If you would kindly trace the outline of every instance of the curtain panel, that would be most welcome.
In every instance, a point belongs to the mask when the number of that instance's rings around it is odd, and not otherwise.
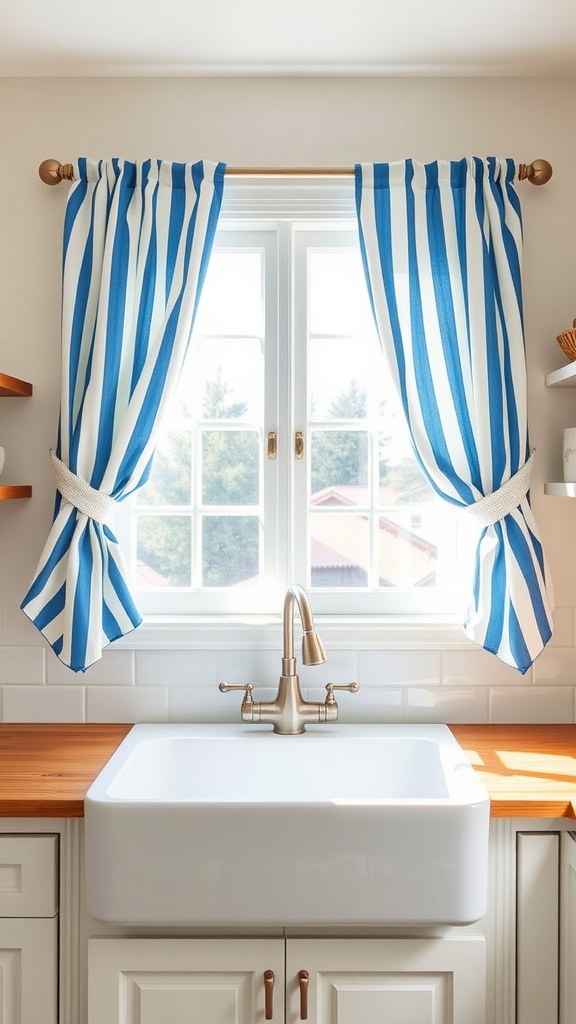
[[[432,487],[441,498],[475,515],[479,528],[469,607],[464,623],[465,635],[524,674],[542,650],[552,633],[553,590],[529,497],[529,477],[535,455],[529,451],[521,275],[522,223],[519,199],[514,186],[515,166],[511,160],[475,158],[422,164],[412,161],[356,166],[356,203],[364,268],[381,345],[405,413],[415,453]]]
[[[137,627],[142,620],[130,593],[124,560],[111,527],[115,504],[139,488],[148,478],[159,422],[173,394],[188,346],[220,211],[225,164],[80,159],[65,210],[63,262],[61,408],[56,450],[51,452],[58,489],[53,523],[32,584],[21,606],[66,666],[81,672],[100,658],[103,647]]]

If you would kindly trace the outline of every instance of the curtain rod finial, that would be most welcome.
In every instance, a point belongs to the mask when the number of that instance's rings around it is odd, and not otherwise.
[[[38,173],[41,179],[45,184],[52,185],[58,184],[64,180],[73,180],[73,164],[62,164],[57,160],[48,158],[40,164]]]
[[[551,164],[547,161],[543,159],[537,159],[529,164],[519,164],[518,169],[518,178],[520,181],[527,178],[531,183],[538,186],[546,184],[552,177],[553,170]]]

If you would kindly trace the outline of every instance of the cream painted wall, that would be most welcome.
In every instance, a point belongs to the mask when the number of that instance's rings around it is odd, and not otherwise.
[[[111,651],[100,666],[79,678],[62,668],[18,609],[34,571],[51,520],[53,485],[47,450],[56,438],[59,382],[59,310],[61,231],[67,186],[49,189],[36,176],[39,162],[50,155],[67,162],[79,155],[221,160],[233,165],[348,165],[365,160],[457,158],[471,154],[509,156],[525,162],[541,155],[552,162],[555,176],[545,189],[521,184],[525,238],[524,277],[531,441],[540,451],[531,494],[554,578],[558,609],[554,642],[524,679],[476,650],[415,652],[341,652],[343,674],[363,668],[368,692],[383,698],[362,704],[366,718],[419,716],[442,720],[513,720],[527,714],[538,720],[574,720],[576,568],[576,502],[543,496],[542,480],[561,479],[562,428],[576,424],[576,390],[545,390],[543,375],[565,363],[554,337],[576,317],[576,140],[573,129],[576,79],[194,79],[0,79],[0,134],[3,158],[0,164],[0,370],[33,381],[34,399],[0,402],[0,443],[7,449],[3,482],[32,482],[33,499],[0,505],[0,713],[5,720],[173,717],[195,714],[193,679],[209,689],[221,673],[217,651],[191,652],[170,677],[178,690],[158,684],[151,671],[156,652]],[[257,649],[244,658],[259,675]],[[203,714],[212,718],[210,699]]]

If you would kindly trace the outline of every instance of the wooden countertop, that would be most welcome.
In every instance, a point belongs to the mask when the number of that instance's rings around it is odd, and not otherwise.
[[[0,817],[84,817],[84,797],[88,787],[130,730],[131,725],[77,724],[0,724]]]
[[[520,818],[576,818],[576,724],[542,725],[505,725],[450,725],[451,730],[480,776],[491,798],[491,817]]]
[[[84,796],[88,787],[130,729],[131,725],[85,724],[0,724],[0,817],[82,817]],[[491,816],[511,818],[576,818],[576,725],[453,725],[451,729],[481,777],[491,797]]]

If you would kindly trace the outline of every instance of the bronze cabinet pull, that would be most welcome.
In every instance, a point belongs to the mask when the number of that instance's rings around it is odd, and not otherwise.
[[[309,972],[305,970],[301,970],[298,974],[300,1001],[300,1019],[305,1022],[308,1018],[308,1000],[309,978]]]
[[[273,998],[275,978],[274,972],[271,970],[266,970],[263,975],[264,979],[265,1005],[265,1020],[273,1020]]]

